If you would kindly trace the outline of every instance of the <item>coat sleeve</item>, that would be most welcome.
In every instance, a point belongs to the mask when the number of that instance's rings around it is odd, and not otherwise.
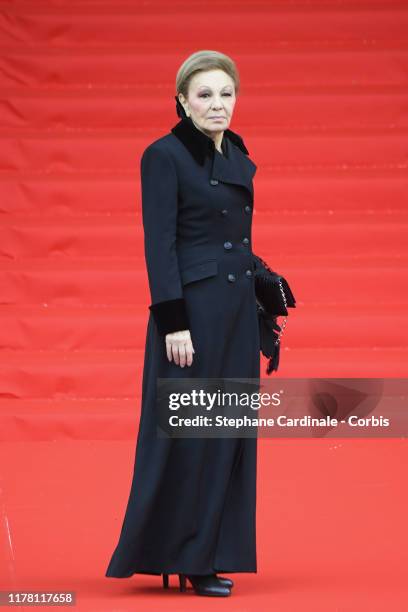
[[[153,143],[147,147],[143,153],[140,164],[142,196],[142,212],[144,232],[144,247],[151,299],[150,309],[154,318],[160,335],[164,336],[175,331],[189,329],[189,322],[178,265],[176,247],[178,192],[178,185],[176,169],[173,161],[167,151]]]

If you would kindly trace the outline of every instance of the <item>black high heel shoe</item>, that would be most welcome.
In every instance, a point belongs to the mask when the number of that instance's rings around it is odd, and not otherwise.
[[[196,594],[200,595],[215,596],[229,596],[231,593],[230,589],[225,582],[224,585],[222,581],[226,581],[233,582],[226,579],[218,578],[216,574],[208,575],[188,575],[179,573],[179,588],[180,592],[184,592],[187,590],[186,585],[186,578],[190,581]],[[169,574],[164,573],[162,574],[163,584],[163,588],[169,589]]]
[[[221,582],[219,578],[215,574],[207,575],[193,575],[179,574],[180,592],[186,592],[186,579],[188,579],[193,587],[194,590],[197,595],[224,597],[231,594],[230,588]]]
[[[229,587],[227,588],[231,588],[234,586],[234,582],[231,579],[227,578],[221,577],[216,574],[216,576],[219,582],[225,586]]]

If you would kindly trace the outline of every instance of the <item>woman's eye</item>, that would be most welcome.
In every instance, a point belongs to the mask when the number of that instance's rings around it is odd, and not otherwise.
[[[203,93],[205,94],[200,94],[200,97],[204,98],[205,97],[209,95],[208,93]],[[223,95],[226,96],[230,96],[233,94],[225,92]]]

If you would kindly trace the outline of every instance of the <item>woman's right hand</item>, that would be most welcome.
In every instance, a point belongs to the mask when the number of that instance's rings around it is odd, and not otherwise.
[[[190,332],[188,329],[169,333],[165,337],[167,357],[170,362],[174,359],[174,363],[183,367],[186,365],[191,366],[193,359],[193,354],[195,351],[193,347]]]

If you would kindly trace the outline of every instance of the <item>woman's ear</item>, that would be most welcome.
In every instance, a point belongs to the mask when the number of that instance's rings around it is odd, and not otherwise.
[[[176,111],[178,116],[182,118],[186,118],[187,116],[187,115],[182,104],[181,103],[177,95],[175,96],[176,104]]]

